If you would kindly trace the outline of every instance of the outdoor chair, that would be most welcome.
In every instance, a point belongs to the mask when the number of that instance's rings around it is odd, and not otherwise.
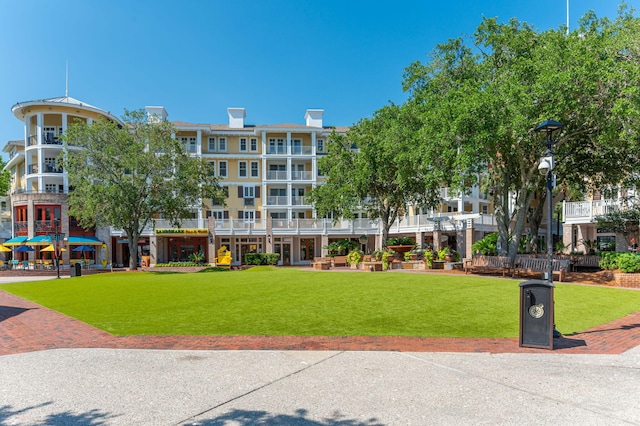
[[[19,264],[19,260],[14,259],[11,261],[12,269],[18,269]]]
[[[29,267],[29,261],[25,260],[26,261],[22,261],[22,269],[27,270]]]

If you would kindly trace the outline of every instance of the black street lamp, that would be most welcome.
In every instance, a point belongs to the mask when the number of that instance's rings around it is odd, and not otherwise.
[[[541,174],[546,175],[547,201],[548,205],[547,218],[547,233],[546,237],[547,241],[547,281],[553,287],[553,266],[552,262],[553,250],[552,223],[553,213],[553,198],[552,194],[553,184],[554,154],[552,148],[555,143],[552,139],[552,133],[565,126],[563,124],[553,120],[546,120],[534,129],[537,132],[545,131],[546,135],[545,141],[546,149],[544,156],[540,160],[538,168]],[[554,337],[560,337],[560,333],[555,328],[554,323]]]
[[[56,218],[54,220],[54,232],[50,234],[50,236],[55,245],[55,260],[57,272],[57,278],[60,279],[60,262],[61,250],[60,243],[61,239],[63,239],[65,234],[60,232],[60,219]]]

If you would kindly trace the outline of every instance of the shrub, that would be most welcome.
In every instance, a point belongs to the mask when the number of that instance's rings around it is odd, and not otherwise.
[[[472,245],[473,254],[490,255],[494,256],[497,255],[497,249],[498,233],[496,232],[487,235],[483,238]]]
[[[249,265],[277,265],[281,254],[275,253],[246,253],[245,256],[245,263]]]
[[[620,253],[617,259],[618,268],[625,273],[634,273],[640,271],[640,255],[633,253]]]
[[[607,270],[611,270],[618,269],[618,258],[621,253],[615,252],[603,252],[600,262],[600,268]]]
[[[414,238],[410,237],[398,237],[396,238],[388,238],[386,242],[387,247],[388,246],[407,245],[415,245],[415,241]]]

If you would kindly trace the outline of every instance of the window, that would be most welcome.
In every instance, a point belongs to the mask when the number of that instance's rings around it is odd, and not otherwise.
[[[324,140],[322,139],[317,139],[317,152],[319,153],[323,153],[325,152],[324,145]]]
[[[217,151],[216,150],[216,138],[214,137],[209,137],[208,140],[208,151],[213,152]]]
[[[251,177],[259,177],[259,163],[256,161],[252,161],[251,164]]]
[[[294,139],[292,142],[292,154],[297,155],[303,154],[302,153],[302,141],[299,139]]]
[[[209,175],[210,176],[215,176],[215,163],[214,161],[210,161],[209,163],[208,161]]]
[[[246,178],[247,176],[247,162],[245,161],[240,161],[238,164],[238,176],[241,178]]]
[[[255,191],[253,186],[244,186],[243,188],[244,194],[244,198],[254,198]]]
[[[255,219],[255,211],[253,210],[245,210],[239,212],[239,219],[244,219],[245,224],[246,223],[254,223]]]
[[[245,138],[240,138],[239,145],[239,150],[242,152],[246,152],[247,150],[247,139]]]
[[[481,208],[481,213],[484,214],[488,214],[488,205],[482,205]]]
[[[219,161],[218,164],[218,176],[221,177],[227,177],[227,161]]]
[[[191,153],[195,153],[197,151],[196,144],[196,137],[179,137],[178,139],[181,141],[187,152]]]
[[[250,151],[255,152],[257,151],[257,138],[251,138],[250,141]]]
[[[286,152],[285,144],[285,140],[281,138],[277,138],[279,139],[269,139],[269,154],[285,154]]]
[[[221,152],[226,152],[227,148],[226,147],[226,138],[224,137],[219,137],[218,140],[218,151]]]
[[[222,210],[211,210],[209,211],[210,215],[208,215],[212,217],[216,220],[223,220],[224,216],[224,211]]]

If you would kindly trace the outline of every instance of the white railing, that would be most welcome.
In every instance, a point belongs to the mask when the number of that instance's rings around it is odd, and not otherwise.
[[[267,205],[272,206],[279,206],[288,205],[288,197],[286,196],[268,196],[267,199]]]
[[[313,173],[309,171],[292,171],[292,180],[312,180],[313,176]]]
[[[272,219],[272,229],[277,233],[302,233],[325,234],[338,233],[356,235],[366,234],[371,235],[381,232],[381,226],[379,220],[365,219],[348,220],[344,219],[335,221],[331,219]],[[463,229],[464,222],[477,228],[490,227],[496,227],[494,215],[472,214],[453,215],[439,218],[425,215],[405,217],[395,222],[389,231],[395,233],[431,232],[437,228],[446,231],[458,230]],[[215,221],[215,231],[220,234],[249,233],[255,231],[259,234],[265,232],[267,228],[267,219],[219,219]],[[164,219],[157,219],[145,228],[142,235],[152,235],[156,229],[195,229],[206,230],[208,226],[208,219],[189,219],[181,221],[177,227],[168,220]],[[124,230],[112,228],[112,235],[124,235]],[[278,197],[284,199],[288,197]]]
[[[266,179],[269,180],[287,180],[287,171],[267,171],[267,174]]]
[[[307,205],[311,204],[307,201],[307,198],[303,196],[292,196],[291,204],[294,205],[299,206],[303,205]]]
[[[625,209],[629,202],[626,203],[621,200],[592,200],[594,201],[563,202],[563,217],[565,222],[570,223],[595,222],[596,218],[607,214],[618,209]],[[631,205],[636,202],[634,199]]]
[[[311,155],[312,153],[312,147],[304,146],[293,146],[291,150],[292,155]]]

